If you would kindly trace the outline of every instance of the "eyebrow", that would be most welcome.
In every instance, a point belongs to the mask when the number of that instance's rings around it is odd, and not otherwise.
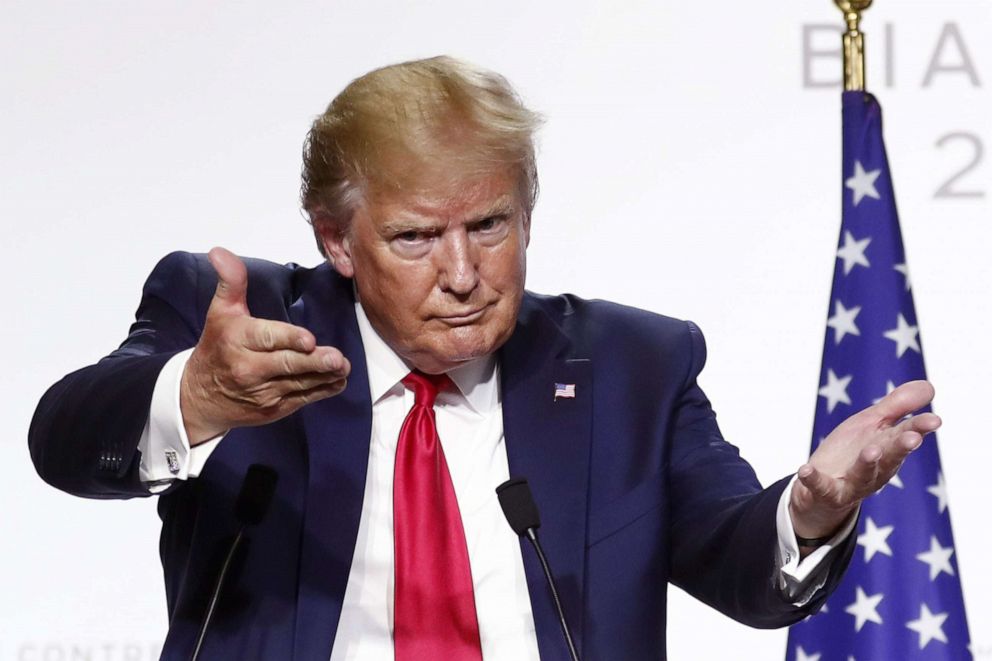
[[[474,222],[488,218],[493,217],[507,216],[511,215],[514,209],[513,201],[511,196],[504,196],[497,200],[489,209],[482,213],[474,216],[470,222]]]
[[[471,214],[467,222],[471,224],[489,218],[510,216],[514,211],[513,197],[508,195],[498,199],[490,206],[481,212]],[[435,226],[432,220],[425,221],[410,218],[406,219],[387,220],[381,227],[382,231],[389,234],[402,233],[406,231],[430,229]],[[408,211],[409,214],[422,218],[417,211]]]

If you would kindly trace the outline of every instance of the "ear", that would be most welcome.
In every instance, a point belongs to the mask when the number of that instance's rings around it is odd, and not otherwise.
[[[530,238],[531,216],[529,213],[525,216],[523,228],[524,230],[525,248],[529,247]]]
[[[325,221],[316,225],[316,230],[330,262],[337,272],[344,277],[351,279],[354,275],[354,266],[351,253],[351,244],[350,231],[340,228],[336,223]]]

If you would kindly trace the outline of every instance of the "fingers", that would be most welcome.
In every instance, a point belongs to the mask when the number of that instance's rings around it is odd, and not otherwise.
[[[309,373],[326,374],[341,377],[347,376],[350,371],[350,362],[334,347],[317,347],[314,351],[307,353],[291,350],[279,350],[260,354],[253,356],[253,368],[259,375],[269,378],[290,377]]]
[[[219,311],[246,315],[249,314],[246,300],[247,288],[247,270],[241,259],[229,251],[221,247],[215,247],[209,252],[208,257],[218,276],[218,283],[211,306],[211,311]]]
[[[290,392],[307,390],[332,381],[346,378],[350,372],[350,364],[335,348],[321,347],[311,354],[288,351],[252,354],[251,360],[242,362],[232,368],[233,390],[245,391],[251,394],[265,392],[281,397]]]
[[[297,409],[313,402],[340,394],[346,388],[346,381],[342,379],[333,383],[321,385],[314,388],[289,395],[284,400],[287,406],[293,410]]]
[[[851,512],[862,500],[878,490],[895,475],[908,455],[920,446],[924,436],[940,427],[940,417],[928,412],[910,416],[913,412],[925,407],[933,400],[934,388],[927,381],[914,381],[901,385],[874,406],[851,417],[835,429],[814,452],[807,464],[800,468],[798,476],[802,489],[794,488],[790,505],[794,523],[806,530],[820,531],[833,529],[839,515]]]
[[[351,365],[335,347],[318,347],[315,336],[308,330],[283,321],[252,318],[247,303],[247,271],[244,263],[234,254],[222,248],[213,248],[208,257],[217,274],[217,287],[207,313],[207,319],[197,345],[185,366],[181,383],[180,404],[187,434],[193,444],[209,438],[226,429],[264,424],[283,418],[307,403],[343,392]]]
[[[310,401],[337,394],[344,390],[347,381],[345,376],[318,373],[309,373],[266,380],[253,387],[241,389],[233,397],[240,405],[243,415],[255,424],[280,418],[291,413],[301,406]]]
[[[850,485],[852,492],[851,496],[852,500],[862,498],[874,492],[876,488],[876,484],[880,470],[880,464],[883,454],[882,448],[872,444],[863,448],[845,477],[846,482]]]
[[[942,422],[938,416],[932,413],[924,413],[905,419],[895,429],[895,435],[883,460],[883,469],[890,470],[894,473],[910,453],[919,448],[927,434],[934,432],[941,426]]]
[[[242,346],[248,350],[267,352],[282,350],[291,350],[309,353],[315,349],[316,341],[312,333],[306,329],[284,322],[262,319],[252,319],[250,324],[245,327],[242,339]]]
[[[343,386],[347,375],[319,373],[306,373],[270,380],[273,387],[280,391],[280,395],[284,398],[315,389],[337,384]]]
[[[853,463],[843,474],[835,477],[824,473],[811,464],[803,465],[798,472],[799,480],[812,494],[816,499],[824,501],[834,508],[847,507],[875,491],[884,452],[881,447],[873,444],[863,448]]]
[[[899,426],[902,431],[910,431],[914,432],[920,436],[922,442],[922,437],[937,430],[941,426],[942,422],[941,418],[935,414],[927,412],[912,417],[902,422]]]
[[[880,414],[883,419],[894,422],[930,404],[934,396],[934,388],[929,382],[920,380],[904,383],[890,393],[875,405],[876,412]]]
[[[337,387],[337,392],[343,389],[344,383],[350,372],[350,362],[334,347],[319,347],[314,351],[308,354],[290,350],[281,350],[269,352],[252,352],[232,367],[227,391],[230,398],[240,401],[245,406],[261,409],[283,408],[284,399],[327,386]]]

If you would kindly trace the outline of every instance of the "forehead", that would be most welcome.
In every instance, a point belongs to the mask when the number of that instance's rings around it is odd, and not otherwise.
[[[471,177],[451,177],[426,183],[411,190],[373,191],[369,194],[366,207],[372,220],[381,223],[405,217],[412,218],[428,218],[449,221],[516,212],[522,207],[516,172],[499,171]]]

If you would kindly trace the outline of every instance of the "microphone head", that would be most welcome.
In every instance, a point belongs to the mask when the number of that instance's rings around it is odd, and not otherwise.
[[[235,510],[237,519],[242,525],[256,525],[263,519],[271,503],[278,478],[277,472],[270,467],[259,464],[253,464],[249,466],[236,502]]]
[[[522,479],[510,479],[495,489],[503,511],[511,528],[519,535],[524,535],[528,529],[535,529],[540,527],[540,521],[537,508],[526,480]]]

